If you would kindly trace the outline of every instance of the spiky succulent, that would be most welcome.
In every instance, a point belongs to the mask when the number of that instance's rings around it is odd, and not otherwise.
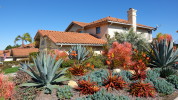
[[[86,58],[87,60],[87,56],[89,53],[89,51],[84,47],[80,45],[75,45],[77,46],[72,46],[70,50],[69,51],[69,58],[72,59],[76,59],[80,62],[85,60]]]
[[[178,61],[178,50],[174,51],[173,46],[173,41],[168,42],[165,40],[161,40],[160,42],[156,41],[155,42],[151,44],[151,50],[148,50],[149,54],[149,55],[152,60],[150,65],[154,67],[163,67],[161,68],[171,66],[177,61]]]
[[[46,54],[45,52],[41,52],[37,57],[33,59],[34,61],[35,66],[36,70],[35,72],[30,66],[26,64],[22,64],[23,67],[19,69],[25,72],[31,76],[35,81],[34,81],[31,83],[25,83],[20,85],[23,86],[43,86],[45,89],[45,93],[51,93],[53,88],[58,88],[58,85],[53,85],[56,83],[57,83],[69,80],[68,78],[64,76],[65,72],[66,72],[67,68],[64,69],[59,72],[57,72],[58,69],[63,61],[64,60],[60,59],[56,62],[55,58],[57,58]],[[23,69],[26,68],[28,69]]]

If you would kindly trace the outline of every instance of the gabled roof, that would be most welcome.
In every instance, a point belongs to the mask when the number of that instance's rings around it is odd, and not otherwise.
[[[38,52],[40,50],[37,48],[13,48],[15,49],[11,49],[11,56],[16,57],[28,57],[30,53],[34,52]]]
[[[0,57],[4,57],[4,53],[6,53],[6,57],[10,57],[11,50],[0,50]]]
[[[40,30],[36,33],[44,37],[45,36],[47,37],[52,41],[57,44],[57,43],[62,44],[89,44],[94,45],[98,44],[102,45],[106,43],[107,42],[101,39],[99,39],[87,33],[83,33],[69,32],[54,31],[46,30]]]
[[[89,23],[80,22],[74,21],[72,23],[76,24],[82,27],[88,27],[99,23],[108,22],[118,22],[118,24],[132,25],[130,24],[129,24],[128,20],[121,19],[108,16],[108,17],[103,18]],[[137,24],[137,27],[145,28],[150,29],[154,29],[154,27],[146,26],[148,25]],[[67,30],[69,27],[66,29]]]

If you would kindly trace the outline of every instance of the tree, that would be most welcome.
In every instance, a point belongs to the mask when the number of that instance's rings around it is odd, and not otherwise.
[[[4,49],[7,50],[15,48],[22,46],[17,44],[13,46],[9,45]]]
[[[21,40],[22,41],[22,45],[20,46],[24,46],[24,40],[26,42],[30,42],[31,44],[32,40],[32,39],[29,33],[25,33],[21,36],[19,35],[15,38],[14,43],[16,44],[17,41]]]
[[[128,42],[131,43],[133,48],[139,50],[140,51],[144,50],[145,47],[148,47],[148,43],[147,43],[145,38],[143,38],[141,34],[137,34],[137,33],[132,30],[134,29],[130,29],[127,33],[127,31],[123,33],[121,33],[115,32],[115,39],[120,43]]]

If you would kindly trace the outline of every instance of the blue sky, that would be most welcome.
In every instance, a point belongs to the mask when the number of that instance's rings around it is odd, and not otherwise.
[[[14,40],[17,35],[21,35],[26,32],[30,33],[33,38],[39,29],[48,30],[64,31],[71,21],[91,22],[108,16],[116,17],[122,19],[127,19],[127,11],[129,8],[133,8],[137,10],[137,22],[142,24],[155,27],[157,24],[161,26],[157,31],[153,32],[153,36],[155,36],[157,32],[168,33],[173,36],[174,40],[178,40],[178,33],[175,32],[178,30],[178,0],[0,0],[0,50],[4,49],[8,45],[14,45]]]

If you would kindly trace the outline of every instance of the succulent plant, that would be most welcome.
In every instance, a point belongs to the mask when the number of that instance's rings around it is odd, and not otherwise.
[[[43,86],[45,89],[45,93],[51,93],[53,88],[57,88],[58,86],[59,85],[55,85],[53,84],[57,83],[69,80],[70,79],[64,76],[64,75],[66,72],[67,68],[64,69],[59,72],[57,72],[58,69],[63,61],[62,59],[61,61],[61,59],[56,62],[54,57],[51,56],[46,54],[45,52],[41,52],[37,57],[33,59],[34,61],[35,66],[36,70],[35,72],[29,65],[25,64],[24,63],[22,68],[19,69],[25,72],[31,76],[35,81],[34,81],[31,83],[25,83],[20,85],[23,86]],[[30,70],[25,69],[23,68],[27,68]]]
[[[62,87],[57,89],[57,95],[59,99],[71,99],[71,98],[73,95],[72,91],[71,93],[72,88],[71,87],[66,85],[67,86]]]
[[[126,96],[116,96],[110,93],[106,92],[106,90],[105,89],[101,89],[101,90],[92,95],[89,95],[85,97],[81,98],[77,98],[76,100],[131,100]]]
[[[170,76],[166,78],[166,80],[176,86],[175,87],[177,90],[178,88],[178,76],[176,75],[170,75]]]
[[[151,57],[151,62],[150,66],[157,67],[166,67],[171,66],[176,62],[178,61],[178,50],[174,51],[173,46],[173,41],[168,42],[165,40],[161,40],[160,42],[156,41],[152,44],[149,46],[151,46],[151,50],[147,50],[149,53],[150,59]]]
[[[165,78],[171,75],[175,75],[177,72],[177,71],[171,68],[162,68],[160,72],[160,76],[164,78]]]
[[[167,95],[173,93],[175,89],[173,84],[172,84],[168,82],[164,79],[158,79],[153,81],[154,86],[159,93],[162,93]]]
[[[79,62],[80,63],[85,60],[86,60],[89,53],[89,51],[84,47],[80,45],[75,45],[77,46],[72,46],[68,53],[69,53],[69,58],[72,59],[77,59]]]
[[[117,73],[113,73],[113,75],[121,76],[125,82],[126,81],[128,83],[132,82],[131,81],[132,75],[133,77],[132,73],[126,70],[122,70],[121,72]]]
[[[103,84],[104,77],[105,79],[108,75],[109,74],[107,70],[102,69],[94,71],[87,75],[82,77],[81,79],[86,80],[88,80],[89,77],[92,82],[98,82],[96,83],[100,86],[104,85]]]
[[[160,73],[157,72],[153,70],[151,70],[147,71],[147,75],[146,73],[147,79],[148,79],[152,81],[156,79],[160,76]]]

